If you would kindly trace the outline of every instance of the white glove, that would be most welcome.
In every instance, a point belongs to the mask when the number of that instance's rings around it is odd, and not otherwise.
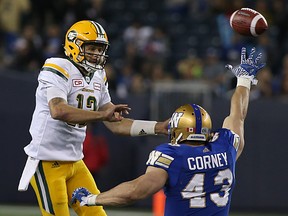
[[[96,202],[97,195],[91,194],[86,197],[84,195],[81,199],[82,201],[80,202],[80,206],[94,206],[96,205],[95,201]]]

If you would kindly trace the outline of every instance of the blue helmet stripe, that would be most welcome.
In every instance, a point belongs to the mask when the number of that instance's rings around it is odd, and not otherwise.
[[[202,122],[202,118],[200,108],[199,109],[198,105],[194,104],[191,104],[192,108],[194,109],[196,124],[196,134],[201,134]]]

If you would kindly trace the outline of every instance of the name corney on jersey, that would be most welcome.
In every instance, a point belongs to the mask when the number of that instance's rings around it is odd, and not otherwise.
[[[220,153],[209,155],[193,157],[189,157],[187,160],[188,164],[190,170],[196,170],[210,169],[218,167],[222,167],[228,164],[226,151],[225,153]]]

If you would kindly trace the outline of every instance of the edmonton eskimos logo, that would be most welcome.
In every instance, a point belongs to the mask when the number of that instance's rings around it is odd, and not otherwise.
[[[67,36],[67,38],[69,41],[73,41],[77,36],[77,32],[74,30],[73,30],[69,32]]]

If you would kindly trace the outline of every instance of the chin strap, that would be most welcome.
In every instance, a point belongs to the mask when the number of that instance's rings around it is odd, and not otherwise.
[[[184,133],[180,133],[178,137],[176,138],[175,143],[176,144],[178,144],[178,141],[182,138],[183,134]]]

